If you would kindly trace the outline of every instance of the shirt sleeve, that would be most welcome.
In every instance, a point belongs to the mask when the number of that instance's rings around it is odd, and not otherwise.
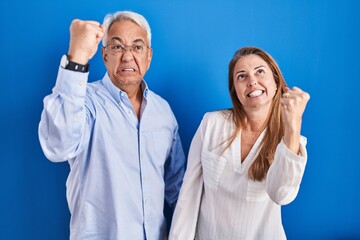
[[[65,161],[74,157],[81,151],[80,144],[81,140],[84,136],[84,132],[86,121],[85,99],[88,75],[88,73],[83,73],[66,70],[60,67],[59,70],[55,86],[52,91],[52,93],[44,98],[44,108],[41,115],[38,132],[41,146],[46,157],[50,160],[56,162]]]
[[[300,141],[300,151],[299,156],[288,149],[283,140],[280,142],[275,152],[274,160],[268,171],[266,182],[266,189],[271,199],[276,203],[280,205],[284,205],[288,204],[293,201],[296,197],[298,193],[304,172],[307,160],[306,141],[305,137],[301,136]]]
[[[182,146],[180,137],[178,131],[178,127],[176,123],[176,128],[174,134],[173,140],[169,156],[167,160],[166,160],[164,177],[165,185],[165,200],[173,212],[175,207],[176,203],[182,183],[184,175],[185,170],[186,160],[184,152]]]
[[[181,189],[178,201],[175,210],[170,231],[169,240],[173,240],[194,239],[200,206],[201,199],[203,188],[203,182],[201,162],[201,151],[203,143],[202,124],[201,124],[196,133],[192,141],[189,152],[188,161],[183,183]]]

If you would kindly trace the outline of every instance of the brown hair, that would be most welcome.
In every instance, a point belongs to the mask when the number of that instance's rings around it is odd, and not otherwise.
[[[265,125],[267,128],[263,139],[260,146],[261,148],[259,153],[249,170],[249,175],[252,180],[262,181],[265,177],[272,161],[273,161],[276,148],[284,134],[282,126],[280,100],[283,90],[286,85],[285,81],[278,65],[274,59],[266,52],[256,47],[245,47],[236,51],[229,64],[228,83],[229,90],[232,101],[233,107],[231,110],[236,129],[230,141],[230,145],[232,143],[240,129],[244,126],[246,118],[246,114],[237,96],[233,80],[234,68],[238,60],[242,57],[254,54],[262,58],[269,66],[271,70],[278,89],[273,99],[271,107],[266,120]]]

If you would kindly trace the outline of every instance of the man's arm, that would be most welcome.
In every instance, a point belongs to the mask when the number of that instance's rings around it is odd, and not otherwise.
[[[77,155],[81,150],[81,143],[86,137],[86,124],[89,124],[85,104],[85,99],[88,74],[59,68],[57,80],[53,92],[44,99],[44,107],[39,126],[39,137],[40,143],[45,155],[52,161],[65,161]],[[103,29],[98,22],[90,21],[73,20],[70,27],[70,44],[68,54],[69,59],[73,62],[84,65],[93,57],[96,52],[99,43],[104,35]]]
[[[44,108],[42,112],[38,131],[40,143],[44,153],[49,160],[56,162],[65,161],[74,157],[80,152],[80,145],[81,139],[84,139],[85,128],[87,120],[87,116],[85,108],[85,99],[87,79],[88,73],[81,73],[63,69],[60,67],[55,87],[53,88],[53,92],[44,98]]]
[[[176,127],[170,153],[165,165],[165,173],[164,177],[165,185],[165,200],[167,204],[168,204],[172,211],[174,210],[179,193],[182,183],[186,165],[186,160],[184,152],[182,146],[180,137],[178,133],[178,128]]]

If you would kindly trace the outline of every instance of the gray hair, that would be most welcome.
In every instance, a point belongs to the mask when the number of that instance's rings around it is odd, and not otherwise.
[[[129,11],[119,11],[114,13],[106,15],[103,22],[103,25],[105,29],[105,35],[102,41],[102,45],[106,47],[107,37],[107,36],[109,29],[113,23],[117,21],[128,20],[132,21],[138,25],[142,28],[147,32],[147,38],[149,45],[150,48],[151,46],[151,30],[149,25],[146,19],[141,15],[137,13]]]

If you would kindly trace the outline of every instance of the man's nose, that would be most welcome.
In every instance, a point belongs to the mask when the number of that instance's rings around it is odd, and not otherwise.
[[[121,56],[122,61],[130,61],[134,59],[133,53],[131,48],[124,48],[124,49]]]

